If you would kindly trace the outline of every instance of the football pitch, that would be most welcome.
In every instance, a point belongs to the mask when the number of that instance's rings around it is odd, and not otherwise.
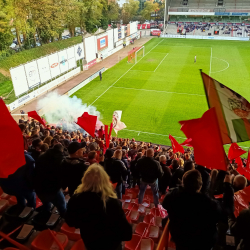
[[[179,143],[185,141],[185,136],[180,129],[179,121],[197,118],[201,117],[208,107],[202,82],[199,69],[240,94],[250,101],[250,42],[228,41],[221,41],[186,39],[174,39],[154,38],[145,44],[145,57],[139,58],[137,64],[129,64],[126,58],[113,67],[104,72],[102,81],[97,78],[92,81],[74,94],[86,104],[95,106],[101,114],[101,121],[105,124],[111,124],[112,115],[115,110],[122,110],[122,121],[126,124],[127,128],[118,133],[118,137],[127,138],[134,138],[141,141],[150,142],[160,144],[171,145],[168,135],[170,134],[176,138]],[[238,143],[243,147],[250,147],[250,142]],[[195,55],[198,61],[194,63]]]

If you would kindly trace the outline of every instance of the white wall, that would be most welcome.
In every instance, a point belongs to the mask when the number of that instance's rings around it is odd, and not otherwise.
[[[114,47],[114,38],[113,34],[114,30],[112,29],[110,30],[108,30],[108,51],[112,50]]]
[[[84,39],[85,47],[85,57],[87,62],[89,62],[95,59],[96,59],[96,49],[97,51],[96,37],[94,36],[92,36]]]
[[[117,42],[118,40],[118,28],[115,28],[114,31],[114,41]]]

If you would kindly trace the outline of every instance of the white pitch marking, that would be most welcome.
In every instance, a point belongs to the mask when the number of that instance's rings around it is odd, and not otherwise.
[[[112,87],[124,76],[137,64],[135,64],[127,71],[117,80],[108,88],[97,98],[94,100],[95,101],[90,104],[91,105],[92,105],[103,95]],[[146,52],[145,56],[149,53],[155,48],[162,42],[165,40],[163,40],[161,41],[155,46],[147,53]],[[142,57],[137,63],[143,58],[144,57]]]
[[[215,57],[212,58],[216,58],[216,59],[224,61],[227,65],[228,66],[224,69],[218,71],[212,72],[210,73],[218,73],[228,69],[230,65],[229,64],[226,60]]]
[[[139,134],[142,133],[150,134],[162,136],[170,136],[168,135],[158,134],[156,133],[146,132],[133,130],[125,129],[122,130],[127,130],[127,131],[139,133]],[[182,137],[172,136],[176,138],[187,139],[183,137]]]
[[[166,55],[162,60],[154,71],[155,73],[156,71],[161,64],[168,55],[168,52]]]
[[[118,87],[114,86],[113,88],[118,88],[132,90],[145,91],[154,92],[158,92],[172,94],[176,94],[189,95],[196,96],[200,96],[204,97],[205,95],[194,94],[186,93],[176,92],[172,92],[157,90],[142,89],[130,88],[122,87]]]

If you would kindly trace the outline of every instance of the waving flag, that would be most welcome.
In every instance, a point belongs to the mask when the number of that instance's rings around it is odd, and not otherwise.
[[[237,143],[232,143],[229,149],[228,154],[228,159],[231,160],[232,160],[246,153],[248,151],[243,150],[242,148],[237,145]]]
[[[184,154],[184,152],[185,152],[183,147],[178,143],[174,137],[169,134],[169,138],[171,142],[173,150],[173,154],[174,153],[180,152]]]
[[[24,143],[22,133],[19,127],[13,118],[10,114],[5,104],[1,98],[0,100],[0,108],[1,112],[0,129],[1,133],[0,142],[0,178],[6,178],[10,175],[14,173],[18,168],[26,164],[24,153]]]
[[[78,117],[78,119],[76,123],[77,124],[82,128],[94,138],[95,138],[95,128],[97,120],[97,116],[89,115],[88,112],[84,112],[82,116],[80,117]]]
[[[220,83],[214,79],[202,72],[201,74],[203,81],[207,98],[209,108],[215,107],[216,113],[219,124],[223,144],[227,144],[235,142],[241,142],[250,140],[250,103],[243,97],[231,89]]]
[[[192,140],[190,137],[189,139],[186,139],[183,143],[179,144],[182,146],[193,147],[191,144]]]
[[[38,121],[38,122],[46,127],[46,122],[44,118],[42,119],[38,114],[36,111],[31,111],[27,113],[29,117],[30,117]]]
[[[127,127],[126,126],[123,122],[121,122],[122,111],[118,110],[116,111],[114,111],[113,116],[112,122],[113,124],[113,128],[116,134],[117,134],[117,132]]]
[[[246,165],[246,168],[249,172],[250,170],[250,148],[248,151],[248,157]]]
[[[196,163],[200,165],[204,166],[210,169],[217,169],[227,171],[227,161],[225,153],[223,146],[220,132],[216,115],[215,107],[205,112],[201,118],[192,120],[182,121],[178,122],[182,125],[181,129],[188,138],[192,138],[192,145],[194,149],[194,155]]]

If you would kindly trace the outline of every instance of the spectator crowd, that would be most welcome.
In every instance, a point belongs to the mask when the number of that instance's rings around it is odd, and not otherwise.
[[[234,215],[234,193],[245,188],[249,185],[248,180],[237,172],[237,164],[228,165],[228,172],[215,169],[211,170],[196,164],[193,152],[190,148],[186,148],[184,154],[174,153],[171,147],[155,145],[150,143],[138,142],[133,139],[110,138],[106,149],[105,134],[102,126],[96,133],[96,139],[79,131],[69,132],[57,127],[49,126],[45,127],[34,120],[26,121],[22,119],[18,123],[23,136],[26,164],[20,168],[6,179],[0,179],[0,185],[5,193],[16,196],[18,205],[36,208],[36,196],[42,201],[44,211],[50,211],[53,204],[70,227],[80,228],[81,235],[87,250],[122,250],[122,241],[129,241],[132,237],[132,226],[127,220],[120,201],[126,189],[139,186],[138,204],[142,204],[146,189],[150,185],[153,195],[153,202],[155,207],[159,206],[159,198],[164,197],[162,205],[167,211],[171,236],[176,245],[176,250],[197,250],[226,249],[226,234],[229,229],[235,238],[236,250],[250,250],[250,210],[243,210],[236,219]],[[67,204],[65,198],[65,193],[71,196]],[[216,195],[222,195],[220,199],[216,199]]]

